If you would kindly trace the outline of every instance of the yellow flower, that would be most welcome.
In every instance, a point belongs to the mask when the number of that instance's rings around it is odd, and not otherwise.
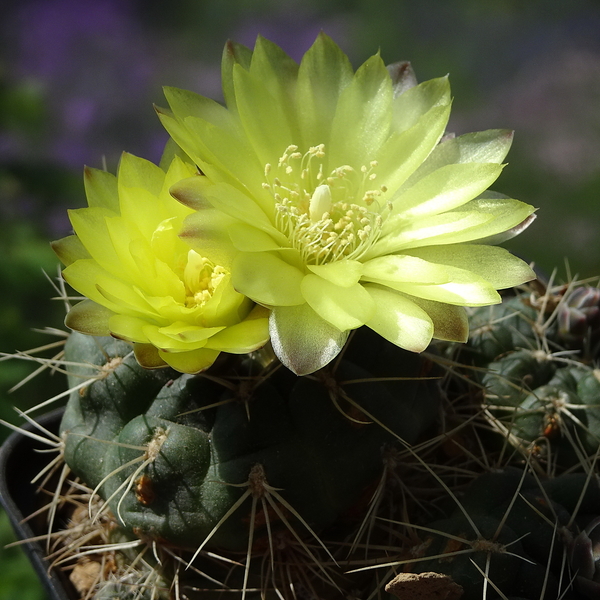
[[[167,172],[145,160],[124,153],[117,177],[103,171],[86,169],[85,180],[89,207],[68,212],[76,234],[53,243],[55,251],[66,266],[63,276],[72,287],[88,298],[71,309],[65,321],[70,328],[92,335],[109,335],[132,342],[138,362],[147,367],[171,366],[181,372],[196,373],[209,367],[221,352],[244,353],[257,349],[269,340],[267,311],[233,289],[229,267],[191,249],[178,236],[183,221],[192,211],[172,198],[168,190],[174,183],[193,174],[196,169],[175,156]]]
[[[222,70],[225,107],[188,91],[165,89],[171,110],[159,109],[159,115],[174,140],[204,173],[175,185],[171,193],[198,212],[185,221],[183,236],[198,249],[209,239],[213,245],[232,243],[237,252],[231,268],[234,288],[271,310],[270,330],[273,347],[284,364],[300,375],[324,366],[341,350],[350,331],[365,324],[400,347],[422,352],[433,338],[464,341],[469,333],[464,307],[499,303],[497,290],[523,283],[535,276],[527,265],[504,250],[485,244],[505,231],[507,237],[532,218],[533,207],[485,190],[498,178],[513,133],[495,130],[442,139],[450,112],[450,88],[446,77],[414,85],[402,64],[386,68],[378,55],[371,57],[354,73],[343,52],[327,37],[321,34],[298,65],[272,43],[259,38],[253,51],[229,43],[225,50]]]

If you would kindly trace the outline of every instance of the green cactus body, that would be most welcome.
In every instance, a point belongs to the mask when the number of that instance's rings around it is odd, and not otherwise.
[[[446,517],[427,524],[427,528],[438,533],[424,535],[425,559],[413,564],[412,568],[417,572],[435,572],[447,574],[465,589],[464,599],[480,600],[483,596],[484,579],[482,571],[505,595],[532,599],[544,598],[550,600],[560,597],[573,598],[563,591],[571,587],[563,572],[566,556],[571,552],[573,541],[578,530],[571,517],[578,509],[579,519],[586,526],[591,520],[590,512],[597,515],[600,490],[597,476],[590,478],[582,474],[567,474],[541,482],[514,467],[501,471],[488,473],[476,479],[459,499],[461,507],[450,508]],[[496,598],[495,592],[490,587],[487,597]],[[583,555],[586,550],[579,549]]]
[[[479,308],[474,310],[469,319],[470,327],[470,336],[469,345],[472,350],[477,364],[486,364],[494,360],[498,357],[517,348],[528,348],[535,347],[536,339],[536,325],[538,314],[535,308],[523,296],[516,296],[505,300],[502,304]]]
[[[221,373],[217,364],[210,377],[181,375],[170,370],[146,371],[137,365],[128,344],[109,338],[94,338],[73,334],[67,343],[66,358],[81,363],[71,377],[71,385],[101,370],[98,379],[71,395],[61,428],[66,441],[65,459],[72,470],[104,497],[132,534],[190,549],[198,547],[221,522],[208,547],[244,550],[248,542],[249,504],[226,517],[261,468],[268,485],[276,489],[307,525],[316,530],[329,526],[361,499],[365,489],[383,473],[382,449],[399,437],[411,444],[432,423],[439,409],[438,382],[418,378],[426,362],[418,356],[398,349],[366,331],[358,333],[345,356],[333,370],[322,371],[312,377],[297,377],[281,367],[266,375],[252,358],[232,358]],[[281,515],[272,514],[270,528],[281,528]],[[265,533],[264,521],[255,534],[255,540]],[[288,510],[282,509],[290,522],[297,518]],[[404,382],[393,378],[413,376]],[[364,357],[364,366],[354,363]]]
[[[536,297],[527,291],[508,299],[499,307],[475,309],[471,318],[472,334],[468,348],[461,355],[472,364],[486,369],[481,376],[488,413],[495,425],[510,442],[520,447],[533,449],[535,454],[564,468],[580,463],[583,456],[593,456],[600,444],[600,372],[590,366],[595,356],[594,341],[597,336],[598,307],[592,304],[598,300],[598,290],[583,286],[561,296]]]

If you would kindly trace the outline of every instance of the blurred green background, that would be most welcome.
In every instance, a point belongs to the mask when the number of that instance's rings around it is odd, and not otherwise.
[[[49,300],[54,293],[42,270],[55,277],[58,265],[47,242],[70,233],[66,208],[85,206],[81,174],[83,164],[114,170],[123,150],[157,161],[167,138],[154,114],[152,103],[163,104],[161,85],[184,87],[220,99],[220,53],[227,38],[252,46],[257,33],[271,39],[298,60],[321,29],[333,37],[349,55],[356,66],[379,49],[386,62],[410,59],[421,80],[449,73],[455,100],[449,129],[458,133],[491,128],[515,128],[516,135],[508,166],[493,188],[540,207],[536,223],[508,247],[549,274],[555,266],[566,278],[565,258],[572,273],[583,277],[600,275],[600,4],[591,0],[252,0],[3,0],[0,12],[0,264],[0,353],[36,347],[52,339],[33,330],[47,326],[61,327],[64,311],[61,303]],[[0,418],[17,422],[12,406],[29,407],[64,389],[63,376],[57,375],[8,395],[7,390],[33,369],[29,363],[12,360],[0,362]],[[38,600],[44,597],[18,548],[0,550],[0,599]],[[0,547],[13,539],[5,515],[0,515]]]

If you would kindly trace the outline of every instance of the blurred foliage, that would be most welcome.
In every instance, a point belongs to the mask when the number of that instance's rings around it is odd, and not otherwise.
[[[43,224],[51,219],[58,198],[70,197],[73,203],[79,202],[80,189],[79,177],[76,186],[74,175],[62,169],[46,165],[9,164],[0,167],[0,194],[2,198],[3,229],[0,238],[0,252],[3,258],[0,262],[0,280],[7,293],[0,295],[0,351],[4,353],[28,350],[53,341],[54,337],[38,333],[46,327],[61,328],[65,310],[61,302],[49,300],[56,294],[48,278],[56,278],[58,271],[58,260],[49,246],[48,229]],[[63,376],[55,377],[38,386],[30,384],[10,396],[6,392],[32,371],[32,365],[22,360],[11,359],[0,362],[0,418],[13,422],[21,421],[12,409],[13,404],[24,410],[41,402],[64,387]],[[0,440],[7,436],[7,432],[3,427],[0,431]]]
[[[0,578],[0,600],[44,600],[45,594],[32,573],[31,568],[21,548],[17,546],[5,548],[6,544],[14,541],[8,518],[4,512],[0,512],[0,565],[2,565],[2,574]]]
[[[490,0],[231,0],[220,2],[209,0],[101,0],[4,0],[0,9],[0,248],[0,352],[9,353],[42,345],[54,339],[31,330],[62,325],[64,306],[49,299],[55,293],[42,271],[55,278],[58,264],[47,242],[70,233],[65,208],[85,205],[81,175],[82,164],[113,170],[123,149],[157,161],[166,137],[152,110],[152,103],[162,104],[162,84],[180,86],[219,99],[220,54],[228,37],[250,46],[259,32],[280,45],[298,60],[321,29],[335,38],[356,65],[379,49],[386,62],[410,59],[421,81],[450,72],[454,101],[451,128],[458,133],[502,126],[517,130],[508,166],[494,188],[539,207],[539,218],[527,232],[510,243],[509,248],[549,273],[568,259],[572,271],[586,277],[600,274],[600,202],[600,37],[600,4],[591,0]],[[62,374],[29,384],[8,396],[7,391],[33,369],[23,361],[0,361],[0,418],[17,421],[12,405],[29,408],[63,389]],[[43,597],[16,549],[1,551],[0,598],[34,599]],[[0,519],[0,546],[9,534],[5,516]]]

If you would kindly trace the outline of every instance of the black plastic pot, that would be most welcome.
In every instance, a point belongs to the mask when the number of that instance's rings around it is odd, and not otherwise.
[[[42,443],[18,432],[14,432],[5,442],[0,449],[0,502],[7,513],[17,537],[22,541],[46,533],[42,530],[37,530],[34,522],[24,521],[25,517],[32,514],[39,506],[39,496],[36,492],[37,488],[31,481],[48,461],[48,454],[38,452],[46,448]],[[49,600],[71,600],[78,597],[67,578],[57,570],[48,571],[48,563],[45,558],[45,550],[42,543],[34,542],[26,542],[23,547],[43,585]],[[45,428],[55,433],[58,431],[63,409],[61,408],[45,415],[37,420]],[[26,424],[21,428],[39,433],[33,426]]]

